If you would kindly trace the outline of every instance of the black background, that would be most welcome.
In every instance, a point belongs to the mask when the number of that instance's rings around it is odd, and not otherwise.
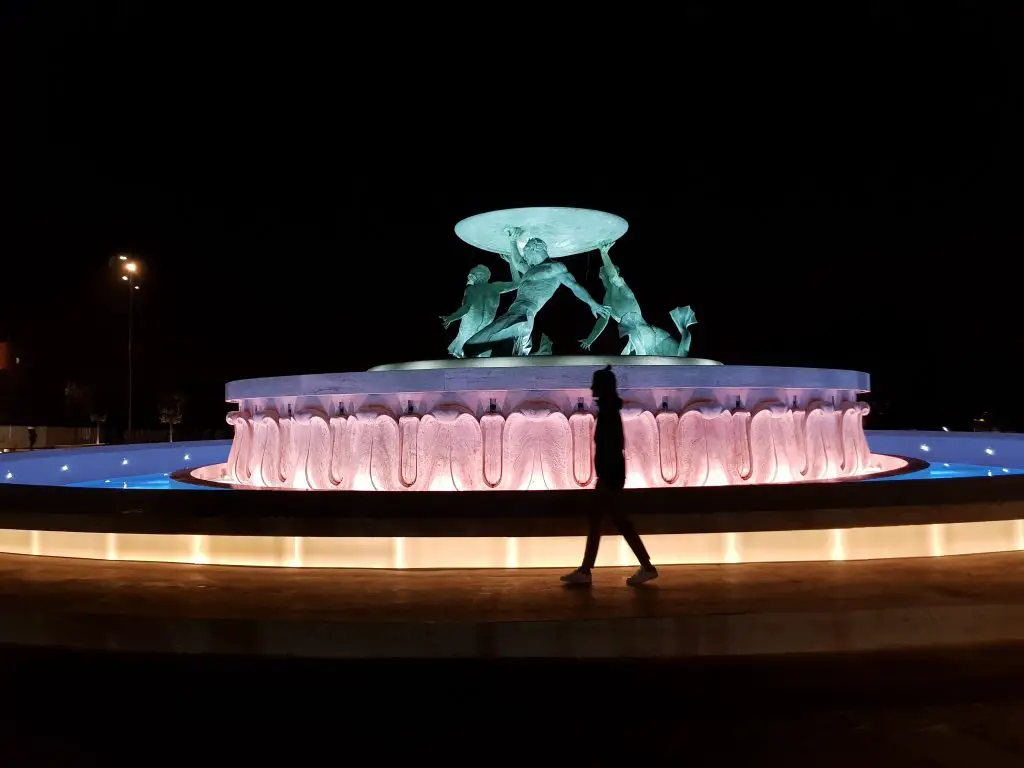
[[[13,421],[65,421],[64,386],[70,379],[90,387],[117,424],[125,418],[127,293],[107,264],[120,251],[138,255],[146,266],[136,304],[136,422],[156,426],[158,397],[175,391],[187,395],[185,427],[221,427],[225,381],[254,376],[364,369],[384,362],[441,357],[452,335],[437,318],[458,308],[467,270],[481,260],[502,275],[498,261],[457,241],[452,226],[467,214],[520,205],[571,205],[613,211],[631,226],[613,252],[651,323],[669,327],[668,309],[690,303],[698,314],[691,354],[732,363],[857,368],[873,374],[874,426],[966,427],[988,409],[1005,428],[1023,426],[1015,384],[1021,334],[1018,264],[1022,251],[1019,17],[986,16],[971,5],[933,4],[916,11],[891,3],[842,16],[665,9],[637,18],[596,6],[566,14],[503,8],[504,17],[452,16],[393,7],[318,14],[289,6],[214,16],[206,8],[154,3],[19,3],[6,10],[0,33],[0,331],[21,358],[5,406]],[[537,319],[560,353],[574,353],[593,322],[588,310],[563,290]],[[599,295],[596,253],[568,260],[574,274]],[[622,344],[608,332],[594,349],[615,354]]]

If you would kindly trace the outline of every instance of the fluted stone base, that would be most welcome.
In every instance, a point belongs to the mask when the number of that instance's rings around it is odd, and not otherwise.
[[[229,384],[228,396],[243,406],[226,417],[236,431],[227,464],[196,473],[199,478],[247,486],[318,490],[569,490],[594,486],[593,437],[596,410],[589,391],[590,365],[519,368],[485,368],[406,369],[245,381]],[[855,398],[867,388],[867,376],[858,372],[725,366],[643,366],[626,363],[616,366],[622,399],[628,487],[642,488],[798,482],[858,476],[879,471],[865,438],[863,420],[869,407]]]

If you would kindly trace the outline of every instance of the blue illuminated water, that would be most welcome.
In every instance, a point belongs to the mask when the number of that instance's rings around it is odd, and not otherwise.
[[[913,472],[872,479],[868,482],[908,480],[959,479],[981,477],[1001,477],[1024,474],[1024,469],[1007,468],[955,463],[934,462],[926,468]]]
[[[914,472],[878,478],[870,478],[867,482],[879,482],[901,480],[929,480],[983,477],[1002,477],[1024,474],[1024,469],[993,467],[965,464],[936,462],[924,469]],[[225,490],[221,488],[179,482],[170,478],[167,473],[148,474],[72,483],[68,487],[144,490]]]
[[[175,481],[167,473],[155,473],[157,474],[140,475],[79,482],[67,484],[69,487],[141,490],[225,490],[212,486],[207,486]]]

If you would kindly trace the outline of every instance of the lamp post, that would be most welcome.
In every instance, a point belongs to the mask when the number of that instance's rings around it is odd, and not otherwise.
[[[128,283],[129,301],[127,348],[128,356],[128,405],[127,424],[128,440],[131,441],[133,421],[133,325],[134,293],[140,288],[136,282],[141,269],[138,260],[125,255],[119,255],[118,260],[122,269],[121,279]]]

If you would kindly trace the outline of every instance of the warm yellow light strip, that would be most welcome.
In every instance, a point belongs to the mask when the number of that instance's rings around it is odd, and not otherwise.
[[[358,568],[527,568],[576,566],[583,554],[584,537],[364,537],[342,538],[320,537],[186,535],[49,531],[0,529],[0,552],[19,554],[95,559],[253,566]],[[1024,550],[1024,520],[992,521],[843,529],[650,535],[643,537],[656,564],[693,564],[876,559],[954,555]],[[602,543],[597,565],[616,566],[635,564],[621,537],[609,536]]]

